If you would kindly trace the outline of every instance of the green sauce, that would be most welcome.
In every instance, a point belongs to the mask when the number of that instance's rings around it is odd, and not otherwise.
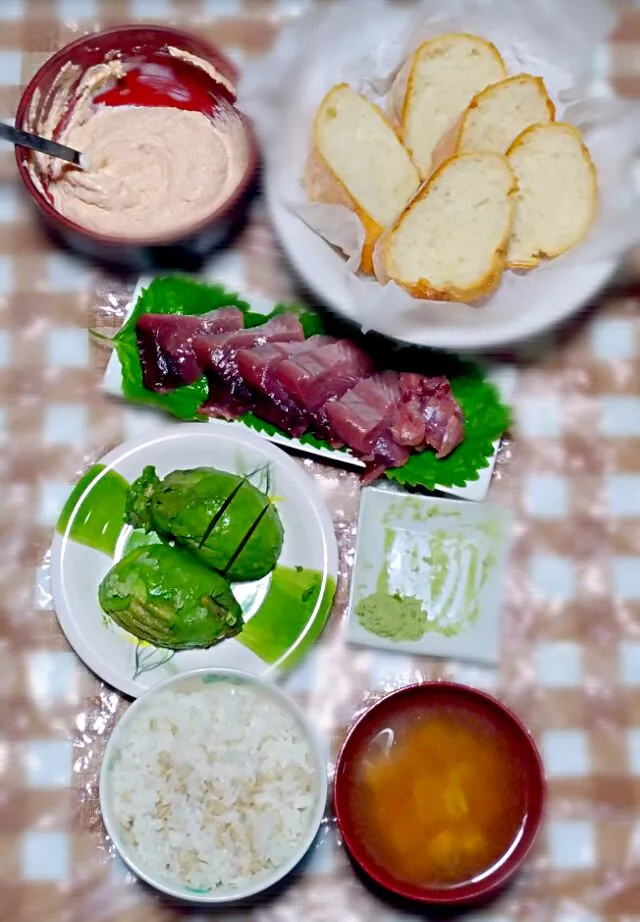
[[[323,578],[320,571],[276,566],[272,576],[268,594],[258,611],[248,620],[243,629],[234,639],[248,648],[269,664],[276,663],[291,650],[288,656],[278,665],[290,667],[313,645],[325,624],[331,609],[336,586],[334,579],[327,578],[323,589]]]
[[[81,477],[68,498],[57,522],[56,531],[62,535],[67,534],[74,541],[113,556],[118,539],[122,531],[128,482],[115,471],[106,469],[105,465],[97,464],[92,467]]]

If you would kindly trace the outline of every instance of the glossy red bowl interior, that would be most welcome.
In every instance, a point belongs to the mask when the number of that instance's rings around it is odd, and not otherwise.
[[[338,756],[333,790],[334,806],[343,841],[354,862],[380,887],[404,899],[447,907],[483,901],[498,893],[516,872],[532,848],[542,821],[546,794],[546,786],[542,762],[532,737],[516,716],[504,705],[489,695],[466,686],[445,682],[431,682],[405,687],[391,693],[369,708],[348,733]],[[487,720],[507,738],[514,756],[514,771],[518,772],[525,791],[525,807],[521,837],[504,862],[488,874],[468,883],[440,888],[416,886],[397,879],[373,859],[359,836],[353,814],[350,793],[350,777],[362,749],[386,722],[410,711],[438,709],[443,707],[463,709]]]
[[[83,72],[92,66],[103,62],[107,54],[117,52],[128,71],[127,76],[115,88],[95,97],[96,101],[108,105],[168,106],[200,111],[211,117],[219,106],[230,107],[235,101],[235,96],[201,68],[171,56],[166,49],[171,46],[186,52],[212,65],[235,88],[239,74],[233,63],[218,49],[200,38],[174,29],[157,26],[126,26],[86,35],[67,45],[46,61],[26,87],[19,104],[16,117],[16,127],[35,131],[31,121],[32,106],[36,112],[36,118],[42,117],[48,93],[62,67],[68,63],[79,66]],[[167,245],[177,238],[190,237],[231,213],[246,193],[255,176],[258,163],[258,148],[250,122],[238,111],[237,118],[242,122],[248,150],[247,165],[232,195],[210,216],[179,233],[137,240],[102,235],[69,220],[54,208],[49,197],[37,187],[28,170],[29,152],[16,146],[16,157],[19,173],[29,194],[48,219],[58,230],[71,232],[105,245],[121,244],[139,247]],[[68,116],[67,111],[60,121],[60,127]],[[156,66],[161,65],[161,77]]]

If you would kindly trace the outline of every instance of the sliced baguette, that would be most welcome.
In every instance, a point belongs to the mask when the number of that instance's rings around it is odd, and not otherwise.
[[[503,273],[506,250],[513,222],[516,180],[506,156],[493,152],[472,152],[457,155],[444,162],[426,183],[380,242],[380,257],[384,278],[393,280],[416,298],[469,302],[491,292],[498,284]]]
[[[519,190],[516,199],[516,209],[514,225],[507,256],[507,267],[529,269],[537,266],[543,258],[555,258],[578,244],[588,232],[596,216],[598,195],[596,169],[580,133],[573,125],[557,122],[528,128],[518,136],[507,153],[507,157],[518,180]]]
[[[419,174],[388,120],[378,107],[343,83],[332,88],[321,103],[313,121],[311,150],[307,161],[303,183],[306,192],[311,201],[344,205],[356,213],[365,227],[365,240],[361,264],[362,272],[373,273],[372,256],[374,247],[384,228],[394,220],[417,190],[420,182]]]
[[[475,95],[488,85],[506,78],[506,66],[495,46],[484,39],[463,33],[440,35],[420,45],[411,60],[401,112],[401,137],[422,177],[426,178],[431,172],[434,154],[439,141],[452,127]]]
[[[555,107],[548,95],[543,80],[528,74],[519,74],[487,87],[476,95],[464,113],[459,127],[456,150],[460,152],[472,150],[492,150],[505,154],[519,135],[529,126],[552,122],[555,117]]]

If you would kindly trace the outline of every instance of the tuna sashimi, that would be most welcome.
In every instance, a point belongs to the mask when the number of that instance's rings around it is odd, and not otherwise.
[[[341,396],[362,378],[373,373],[373,363],[370,357],[349,340],[339,340],[292,358],[282,363],[277,370],[277,377],[288,390],[306,409],[314,410],[324,406],[328,400]]]
[[[326,407],[326,414],[329,423],[342,442],[361,456],[370,455],[383,428],[390,429],[394,418],[394,408],[402,401],[403,397],[398,374],[393,371],[385,371],[360,381],[338,400],[329,402]]]
[[[275,373],[278,366],[286,359],[334,342],[333,338],[316,334],[303,342],[277,343],[270,343],[250,349],[238,350],[237,357],[238,369],[245,382],[255,393],[256,401],[254,411],[257,415],[293,436],[298,437],[308,429],[308,416],[277,378]]]
[[[330,400],[338,399],[361,380],[374,373],[373,360],[357,346],[347,340],[339,340],[332,343],[283,361],[275,369],[275,377],[284,388],[307,413],[315,432],[335,444],[339,444],[326,418],[325,407]]]
[[[415,374],[404,373],[399,376],[405,404],[411,407],[414,416],[419,415],[424,421],[424,443],[435,450],[438,458],[447,457],[464,438],[464,419],[461,408],[453,395],[449,381],[444,377],[436,377],[430,378]]]
[[[376,370],[372,359],[352,342],[318,334],[306,340],[299,319],[293,314],[278,314],[261,325],[244,329],[244,314],[236,307],[226,307],[198,316],[144,314],[135,323],[144,387],[159,393],[192,383],[205,374],[210,392],[200,410],[212,416],[233,419],[250,411],[296,438],[309,431],[323,438],[332,446],[346,445],[367,467],[362,481],[369,482],[387,469],[404,465],[412,452],[432,448],[440,459],[451,453],[464,437],[464,418],[447,379],[413,373]]]
[[[194,336],[219,334],[242,329],[244,324],[244,315],[236,306],[217,309],[199,316],[184,316],[172,314],[143,314],[137,320],[135,329],[144,387],[150,390],[162,393],[194,382],[203,374],[197,359],[193,347]]]
[[[411,452],[408,447],[397,444],[386,431],[379,436],[369,457],[363,459],[366,463],[366,468],[361,480],[364,486],[374,481],[388,469],[400,467],[408,461]]]
[[[403,406],[403,394],[398,373],[391,371],[385,371],[361,381],[339,400],[328,403],[326,407],[327,418],[332,428],[343,442],[358,456],[367,463],[367,469],[363,479],[364,483],[373,481],[386,468],[399,466],[405,463],[410,453],[410,447],[397,441],[391,429],[398,423]]]
[[[463,438],[463,419],[461,410],[451,392],[449,382],[444,378],[429,378],[419,375],[386,371],[361,381],[339,400],[330,402],[325,409],[329,423],[340,439],[368,464],[364,482],[372,481],[385,469],[402,465],[408,459],[411,449],[423,450],[428,446],[436,450],[438,457],[443,457],[451,452]]]
[[[269,343],[304,342],[304,333],[298,318],[291,314],[281,314],[261,325],[221,335],[194,338],[193,347],[198,361],[209,381],[209,395],[201,410],[210,415],[232,419],[252,409],[255,401],[251,387],[246,383],[238,367],[237,356],[239,351],[249,349]]]

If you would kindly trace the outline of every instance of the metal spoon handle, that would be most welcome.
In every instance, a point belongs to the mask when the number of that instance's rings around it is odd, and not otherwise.
[[[82,167],[82,153],[74,149],[37,135],[26,132],[0,122],[0,138],[16,145],[26,147],[64,160]]]

